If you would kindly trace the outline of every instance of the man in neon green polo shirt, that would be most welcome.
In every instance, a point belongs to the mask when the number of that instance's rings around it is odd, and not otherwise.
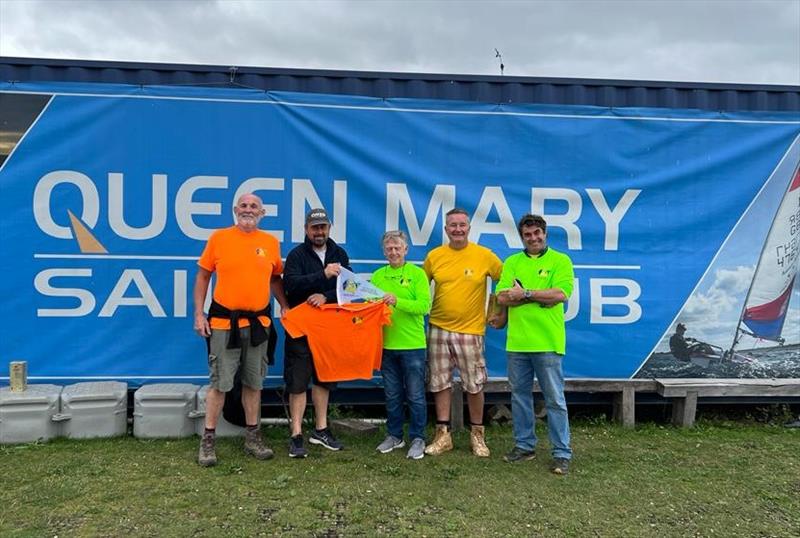
[[[549,437],[552,447],[553,464],[550,469],[556,474],[567,474],[572,456],[567,408],[565,400],[562,361],[566,345],[564,314],[564,303],[572,292],[574,280],[573,264],[568,256],[547,246],[546,222],[541,216],[528,214],[519,219],[518,229],[526,249],[505,259],[500,280],[497,286],[498,302],[509,307],[507,336],[508,376],[512,391],[512,416],[515,446],[504,458],[507,462],[518,462],[533,459],[537,442],[532,392],[534,376],[538,379],[546,404]]]

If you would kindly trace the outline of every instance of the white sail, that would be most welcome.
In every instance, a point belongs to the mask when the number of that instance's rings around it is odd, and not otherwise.
[[[781,335],[800,259],[800,164],[788,167],[787,189],[778,209],[764,245],[745,304],[741,320],[750,330],[753,337],[781,342]]]

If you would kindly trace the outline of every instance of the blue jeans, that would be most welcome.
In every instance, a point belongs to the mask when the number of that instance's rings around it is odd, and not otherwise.
[[[567,408],[564,393],[564,381],[561,363],[562,356],[552,352],[508,352],[508,375],[512,391],[512,415],[515,444],[518,448],[528,451],[534,450],[537,442],[532,391],[533,387],[534,375],[538,381],[544,397],[546,406],[549,438],[552,448],[552,457],[571,459],[570,434]]]
[[[410,416],[409,439],[425,438],[424,433],[427,420],[427,411],[425,395],[425,381],[426,353],[425,349],[405,350],[392,350],[384,349],[382,356],[382,373],[385,393],[387,414],[387,429],[389,434],[399,439],[403,439],[404,409],[404,403],[408,404]]]

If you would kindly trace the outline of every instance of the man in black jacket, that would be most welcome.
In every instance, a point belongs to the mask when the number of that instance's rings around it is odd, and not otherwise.
[[[288,303],[290,308],[306,302],[315,307],[336,302],[336,279],[343,266],[350,271],[348,254],[329,237],[331,224],[325,209],[313,209],[306,215],[305,224],[306,237],[303,244],[298,245],[288,254],[284,267],[284,284]],[[342,443],[334,437],[327,424],[327,410],[330,390],[335,387],[334,383],[320,382],[317,377],[310,348],[306,337],[294,339],[287,334],[285,340],[284,367],[284,380],[289,395],[291,439],[289,445],[289,456],[295,458],[304,458],[308,453],[303,444],[302,419],[306,409],[308,383],[313,380],[312,397],[315,413],[315,429],[309,437],[309,442],[335,451],[343,449]]]

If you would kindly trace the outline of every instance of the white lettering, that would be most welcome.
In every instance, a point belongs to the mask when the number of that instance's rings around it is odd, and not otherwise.
[[[222,215],[221,203],[209,203],[193,202],[193,196],[196,191],[203,189],[227,189],[229,179],[225,176],[199,176],[189,177],[180,187],[177,193],[175,203],[175,213],[177,222],[180,228],[187,237],[200,240],[207,240],[214,230],[200,227],[194,224],[193,215]]]
[[[305,233],[305,219],[306,209],[326,207],[321,201],[311,181],[307,179],[292,179],[292,217],[291,230],[292,242],[298,243],[304,241]],[[341,180],[335,180],[333,191],[333,210],[330,216],[332,223],[330,236],[336,243],[345,244],[347,236],[347,181]]]
[[[92,277],[92,269],[57,268],[45,269],[37,274],[34,280],[35,289],[44,296],[51,297],[70,297],[79,300],[78,306],[73,308],[37,308],[37,317],[80,317],[90,314],[95,306],[95,298],[89,291],[78,288],[59,288],[51,286],[50,279],[60,277]]]
[[[627,324],[634,323],[641,318],[642,310],[641,305],[635,301],[641,296],[641,289],[638,283],[629,279],[601,278],[591,278],[590,283],[591,311],[589,322],[599,324]],[[627,309],[627,314],[616,316],[610,316],[603,313],[604,305],[620,305]],[[626,295],[609,297],[603,295],[604,287],[615,288],[623,288],[627,290]]]
[[[188,271],[184,270],[175,270],[173,276],[173,317],[187,317],[187,299],[188,295],[187,276]]]
[[[522,248],[522,242],[517,231],[516,224],[501,187],[491,186],[484,189],[480,200],[472,218],[469,237],[472,242],[479,243],[482,234],[499,234],[504,236],[509,248]],[[488,217],[491,212],[495,207],[501,222],[487,222]]]
[[[58,225],[53,219],[50,209],[52,191],[58,185],[64,183],[72,184],[79,189],[82,200],[82,211],[79,219],[91,228],[96,225],[99,215],[99,195],[96,187],[89,177],[81,173],[69,170],[58,170],[49,173],[42,177],[36,185],[33,198],[33,210],[36,223],[43,232],[53,237],[64,239],[72,239],[73,235],[70,227]]]
[[[572,250],[582,250],[581,232],[575,223],[580,217],[582,210],[582,200],[579,193],[571,189],[557,188],[541,188],[533,187],[531,191],[531,203],[532,213],[543,216],[547,223],[548,231],[555,226],[566,230],[568,248]],[[567,212],[562,214],[545,214],[545,200],[562,200],[567,202]]]
[[[152,174],[151,205],[152,210],[150,223],[143,227],[132,227],[125,222],[124,215],[124,184],[124,177],[122,173],[108,173],[108,212],[109,224],[113,231],[123,238],[135,240],[146,240],[157,236],[165,229],[167,212],[167,176],[163,174]]]
[[[263,190],[269,190],[284,191],[284,178],[269,178],[256,177],[245,180],[236,191],[232,202],[236,204],[242,195]],[[263,203],[263,207],[265,211],[264,218],[278,216],[278,204],[273,204]],[[275,236],[281,243],[284,238],[284,234],[283,230],[264,230]]]
[[[446,213],[455,207],[455,185],[436,185],[428,205],[423,224],[419,225],[406,183],[386,183],[386,230],[395,230],[400,228],[400,210],[403,214],[409,234],[411,245],[427,245],[430,241],[433,230],[437,220],[437,212],[441,217],[441,222],[444,223]],[[441,237],[442,245],[447,241],[442,226]]]
[[[600,189],[586,189],[587,192],[595,208],[605,224],[605,238],[604,249],[608,251],[614,251],[618,250],[619,236],[619,224],[622,219],[640,193],[641,189],[627,189],[613,210],[610,209],[602,192]]]
[[[126,269],[123,272],[99,313],[99,317],[109,317],[113,316],[119,306],[143,306],[147,307],[153,317],[166,317],[165,313],[154,293],[150,285],[141,270],[137,269]],[[134,297],[125,297],[126,292],[133,282],[141,295]]]

